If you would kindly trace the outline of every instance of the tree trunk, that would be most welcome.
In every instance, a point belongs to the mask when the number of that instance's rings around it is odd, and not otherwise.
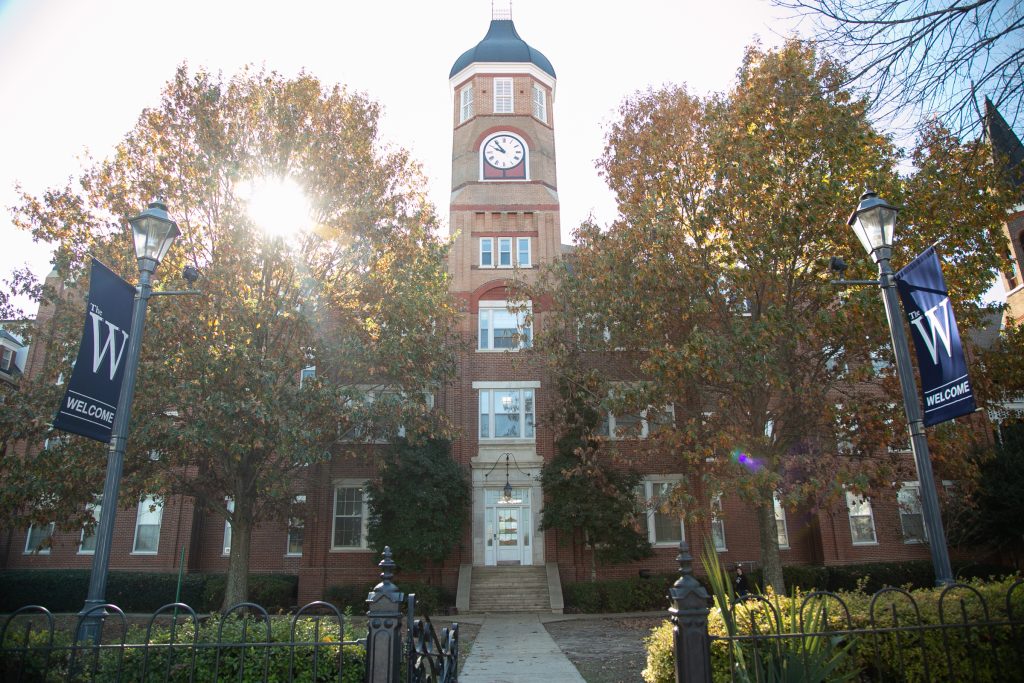
[[[248,600],[248,577],[251,533],[253,524],[251,504],[247,501],[236,501],[231,527],[231,538],[229,563],[224,600],[221,611],[226,611],[232,606]]]
[[[785,594],[785,587],[778,545],[777,523],[775,518],[772,492],[768,492],[767,497],[767,504],[763,499],[756,509],[759,531],[763,579],[766,585],[771,587],[778,594]]]

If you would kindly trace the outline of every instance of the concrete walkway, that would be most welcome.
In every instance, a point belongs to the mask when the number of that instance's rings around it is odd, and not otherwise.
[[[583,678],[548,633],[541,622],[540,615],[533,613],[485,614],[480,630],[475,639],[459,677],[460,683],[532,683],[542,680],[546,683],[583,683]]]

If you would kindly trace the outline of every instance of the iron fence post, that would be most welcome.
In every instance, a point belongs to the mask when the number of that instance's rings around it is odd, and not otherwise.
[[[383,557],[379,564],[381,571],[381,580],[368,595],[367,601],[368,611],[366,654],[366,683],[395,683],[399,681],[402,646],[401,632],[402,626],[401,606],[404,600],[404,596],[392,581],[395,565],[392,559],[392,554],[389,546],[384,548]]]
[[[689,551],[688,542],[680,541],[679,554],[676,559],[680,567],[680,576],[670,589],[670,598],[672,605],[669,611],[673,628],[673,647],[675,671],[676,683],[710,683],[712,679],[711,670],[710,639],[707,629],[711,603],[711,599],[706,590],[693,575],[692,566],[693,559]]]

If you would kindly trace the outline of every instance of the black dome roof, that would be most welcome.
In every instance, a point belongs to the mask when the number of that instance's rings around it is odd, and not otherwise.
[[[484,39],[473,48],[465,52],[457,59],[452,68],[449,77],[452,77],[474,62],[510,62],[531,63],[555,78],[555,72],[550,62],[542,53],[528,45],[516,32],[513,21],[509,19],[496,19],[491,21],[489,29]]]

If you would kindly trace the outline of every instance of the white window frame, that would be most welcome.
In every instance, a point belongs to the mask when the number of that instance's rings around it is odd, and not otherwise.
[[[158,554],[160,532],[162,523],[163,501],[158,500],[155,495],[147,495],[137,505],[133,542],[133,549],[131,554],[136,555],[154,555]],[[146,526],[156,526],[157,530],[155,547],[151,550],[139,550],[139,530],[145,514],[147,517],[152,515],[156,515],[156,522],[147,524]],[[148,508],[155,507],[152,511]]]
[[[229,519],[225,518],[223,539],[222,548],[222,556],[230,556],[231,543],[232,537],[232,527]],[[229,513],[233,513],[235,508],[234,502],[232,498],[226,496],[225,501],[225,507]]]
[[[849,491],[846,491],[846,498],[852,545],[857,546],[878,545],[877,534],[873,514],[873,508],[870,497],[866,496],[860,496]],[[871,540],[858,540],[856,528],[854,521],[857,518],[866,518],[870,521]]]
[[[664,488],[677,486],[680,482],[680,475],[665,475],[645,478],[639,487],[642,495],[644,507],[646,511],[646,522],[648,541],[655,547],[677,547],[681,541],[686,539],[685,526],[683,519],[679,517],[679,538],[673,539],[659,540],[657,536],[658,526],[656,516],[660,515],[671,522],[671,513],[660,512],[655,504],[655,497],[667,494]]]
[[[529,321],[532,313],[532,304],[527,304],[525,309],[514,311],[507,301],[480,301],[478,307],[478,351],[491,352],[518,351],[532,347],[533,335],[532,325]],[[494,335],[496,314],[501,314],[515,319],[516,338],[512,346],[496,348]]]
[[[773,502],[774,512],[777,528],[777,540],[779,549],[790,549],[790,544],[788,530],[788,526],[785,508],[782,506],[781,499],[776,491],[773,495]]]
[[[85,527],[82,528],[79,544],[78,554],[83,555],[93,555],[95,552],[95,547],[98,529],[98,522],[100,517],[102,506],[100,502],[86,503],[86,510],[93,518],[96,523],[93,527],[93,533],[87,536]],[[87,539],[91,539],[92,548],[86,548],[85,546]]]
[[[314,379],[316,376],[316,366],[308,366],[301,369],[300,374],[300,379],[299,384],[300,390],[304,385],[305,381],[308,379]]]
[[[514,263],[515,253],[513,247],[513,237],[497,237],[496,266],[498,268],[514,268]],[[503,262],[506,255],[507,255],[507,262]]]
[[[494,239],[490,237],[482,237],[479,241],[480,245],[479,258],[479,268],[495,268],[495,262]],[[490,262],[485,264],[485,260]]]
[[[520,268],[532,268],[532,241],[530,237],[517,237],[515,240],[515,255],[514,255],[516,266]],[[525,243],[525,251],[523,246]],[[523,257],[525,253],[525,260]]]
[[[924,521],[921,499],[921,489],[918,481],[907,481],[902,483],[897,495],[897,500],[900,518],[901,531],[905,544],[917,544],[926,542],[928,538],[927,528]],[[920,519],[921,536],[917,536],[908,531],[906,518],[916,517]]]
[[[533,96],[532,100],[533,116],[545,124],[547,121],[547,115],[546,92],[544,88],[535,83],[532,89]]]
[[[4,345],[0,347],[0,370],[9,374],[14,366],[16,351]]]
[[[472,83],[462,89],[460,93],[460,124],[473,117],[474,113],[474,97]]]
[[[660,413],[668,416],[668,422],[663,424],[662,422],[649,420],[648,416],[652,408],[643,409],[639,414],[640,432],[618,433],[619,427],[618,422],[622,415],[617,416],[612,410],[602,410],[603,419],[599,422],[595,435],[612,440],[632,440],[645,439],[665,426],[670,426],[674,424],[674,404],[668,404],[660,409]]]
[[[303,553],[304,533],[304,517],[289,517],[286,532],[286,540],[285,557],[301,557]],[[293,531],[301,532],[299,536],[298,551],[296,552],[292,550],[293,540]],[[303,494],[294,496],[294,503],[298,505],[303,505],[306,501],[306,495]],[[332,543],[333,541],[333,528],[332,530]]]
[[[492,442],[505,440],[524,441],[536,441],[536,398],[537,392],[533,386],[493,386],[477,387],[475,382],[473,387],[478,388],[477,409],[479,423],[477,433],[480,442]],[[495,402],[500,399],[499,394],[517,393],[519,403],[518,436],[496,436],[496,415],[503,415],[508,413],[495,411]]]
[[[368,549],[367,540],[368,518],[368,495],[365,481],[352,479],[334,480],[333,488],[331,518],[331,552],[345,552],[364,551]],[[353,518],[357,515],[338,515],[338,494],[341,489],[356,489],[360,495],[360,536],[358,545],[337,545],[337,522],[339,517],[348,518]]]
[[[716,552],[724,552],[728,551],[724,514],[722,504],[722,494],[718,493],[711,497],[709,508],[710,516],[711,535]]]
[[[494,97],[493,102],[494,106],[493,110],[495,114],[509,114],[514,113],[514,83],[513,78],[499,77],[495,77],[493,80]]]
[[[49,555],[51,551],[51,545],[43,545],[43,547],[39,547],[52,537],[55,530],[55,523],[51,522],[46,525],[46,530],[33,544],[33,531],[41,526],[31,523],[26,534],[26,538],[24,554],[29,555]]]

